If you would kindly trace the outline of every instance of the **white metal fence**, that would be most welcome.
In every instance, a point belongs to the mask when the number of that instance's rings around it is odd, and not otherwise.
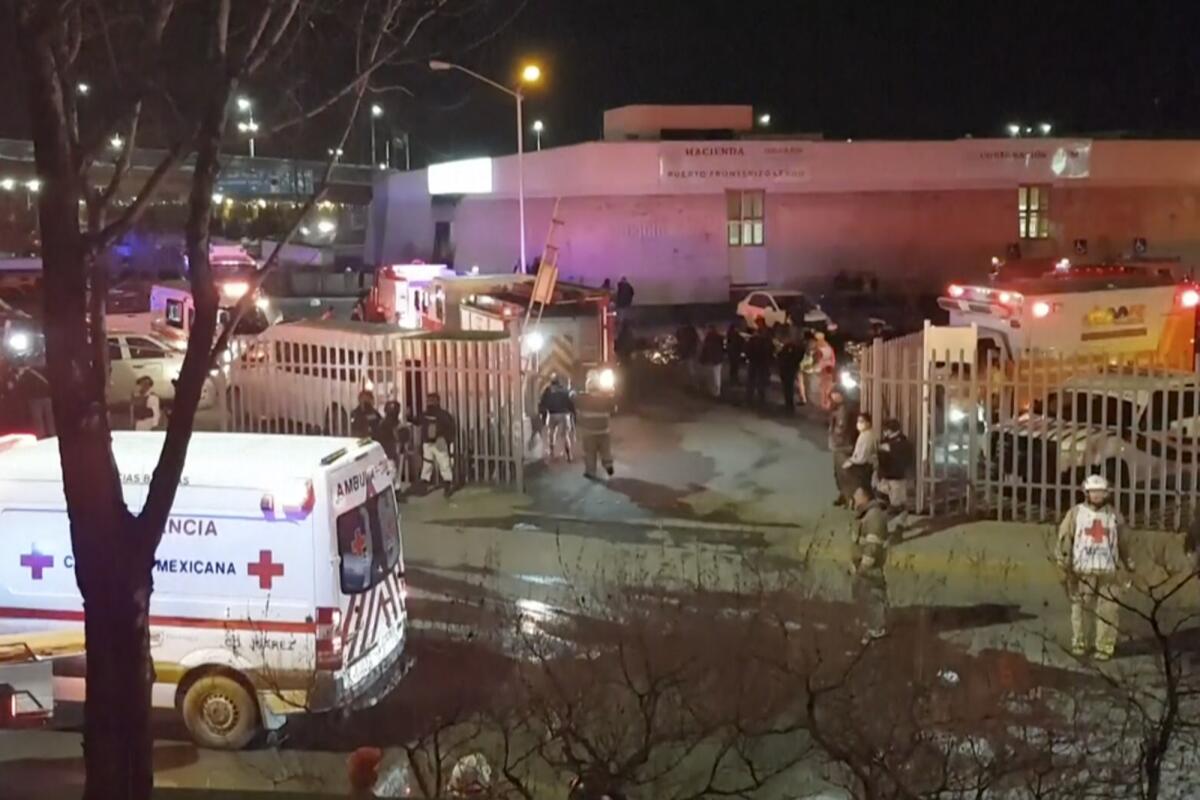
[[[415,418],[423,411],[428,394],[437,392],[442,406],[455,418],[457,430],[453,462],[458,480],[510,485],[523,490],[524,424],[519,350],[515,338],[503,333],[474,333],[398,335],[368,335],[352,332],[321,331],[318,337],[310,329],[276,326],[261,337],[244,344],[242,352],[231,360],[222,401],[222,427],[226,430],[350,436],[350,418],[363,388],[373,391],[380,414],[389,399],[400,402],[402,419]]]
[[[896,418],[913,443],[916,456],[912,471],[918,508],[930,514],[985,514],[1001,519],[1037,522],[1057,521],[1081,495],[1079,488],[1086,475],[1101,474],[1109,480],[1116,502],[1131,526],[1175,530],[1190,523],[1200,499],[1200,375],[1161,366],[1154,354],[1086,355],[1030,352],[1002,361],[996,351],[954,350],[926,351],[917,335],[872,345],[862,356],[862,409],[871,413],[877,427],[887,418]]]

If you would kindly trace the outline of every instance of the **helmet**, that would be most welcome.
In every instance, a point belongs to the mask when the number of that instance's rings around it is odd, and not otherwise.
[[[1088,476],[1082,484],[1082,488],[1084,492],[1101,491],[1107,492],[1109,489],[1109,484],[1105,477],[1094,474]]]

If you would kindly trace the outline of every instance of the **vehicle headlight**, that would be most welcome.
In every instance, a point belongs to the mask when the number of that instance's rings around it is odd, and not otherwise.
[[[850,390],[858,389],[859,383],[855,376],[848,371],[843,370],[840,374],[839,381],[843,389]]]
[[[240,299],[249,289],[249,284],[245,281],[236,280],[226,282],[221,285],[222,294],[227,298],[232,299]]]
[[[588,378],[588,382],[592,383],[599,391],[606,392],[611,392],[615,389],[616,383],[616,373],[611,367],[606,367],[590,372]]]
[[[6,345],[9,350],[18,355],[23,355],[28,353],[32,347],[32,337],[27,333],[23,331],[18,331],[10,333],[6,340]]]

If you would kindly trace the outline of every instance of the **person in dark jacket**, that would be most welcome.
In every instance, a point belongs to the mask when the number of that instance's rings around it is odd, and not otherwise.
[[[715,325],[710,324],[707,328],[701,344],[699,358],[702,372],[705,373],[707,387],[714,398],[721,398],[721,381],[723,366],[725,359],[724,340]]]
[[[889,513],[892,517],[890,527],[894,537],[907,523],[907,499],[908,477],[913,457],[913,450],[897,419],[887,419],[883,424],[882,436],[878,444],[878,474],[882,490],[887,497]]]
[[[851,481],[843,466],[851,457],[857,437],[857,413],[847,402],[843,393],[838,387],[830,392],[829,400],[830,404],[828,423],[828,442],[832,455],[835,483],[838,490],[838,497],[834,502],[834,506],[848,506],[850,502]]]
[[[776,362],[780,379],[785,413],[789,415],[793,414],[795,409],[795,394],[800,365],[804,355],[804,348],[802,340],[798,335],[786,336],[776,356]]]
[[[383,416],[379,424],[374,438],[380,443],[393,466],[398,466],[399,450],[399,430],[402,424],[400,417],[401,406],[397,400],[390,400],[385,403]]]
[[[545,431],[545,438],[549,459],[554,459],[555,444],[561,434],[567,462],[572,462],[572,434],[571,425],[576,412],[574,403],[569,391],[557,374],[552,376],[550,383],[542,393],[539,404],[539,416],[546,422]]]
[[[725,339],[725,352],[729,364],[730,386],[739,386],[739,375],[745,344],[744,338],[739,328],[738,323],[734,322],[728,326]]]
[[[454,441],[456,433],[456,424],[451,414],[440,406],[440,396],[436,393],[430,393],[427,398],[424,411],[417,420],[421,433],[423,465],[419,481],[426,486],[432,478],[435,468],[444,484],[445,497],[449,497],[454,489],[454,483],[450,451],[450,443]]]
[[[636,292],[626,276],[622,276],[617,284],[615,302],[616,306],[619,311],[623,311],[631,306]]]
[[[866,630],[863,640],[863,645],[886,635],[887,591],[884,569],[886,564],[888,543],[887,516],[882,503],[874,498],[870,488],[860,485],[854,489],[852,501],[855,514],[851,526],[851,567],[853,578],[853,598],[865,616]]]
[[[699,336],[695,326],[689,320],[685,320],[679,327],[676,332],[677,353],[682,363],[689,364],[695,359],[699,346]]]
[[[748,363],[747,384],[747,405],[766,407],[766,391],[770,380],[771,368],[774,357],[774,344],[769,330],[760,318],[760,325],[747,343],[745,352]]]
[[[350,416],[350,431],[352,436],[359,438],[377,438],[381,417],[375,406],[375,396],[371,390],[362,390],[359,395],[359,404],[352,412]]]

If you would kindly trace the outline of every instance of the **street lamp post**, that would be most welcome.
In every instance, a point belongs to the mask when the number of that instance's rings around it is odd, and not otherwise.
[[[532,126],[532,128],[536,136],[536,148],[540,153],[541,147],[541,136],[545,126],[541,120],[535,120]]]
[[[520,266],[522,273],[526,269],[527,259],[524,200],[523,139],[523,94],[519,86],[513,89],[458,64],[432,59],[429,63],[430,69],[436,71],[458,70],[513,97],[516,105],[518,176],[518,206],[520,233],[519,239],[520,253]],[[536,64],[528,64],[521,71],[521,83],[528,84],[536,83],[541,77],[541,70]]]
[[[244,96],[238,96],[236,103],[239,111],[247,115],[247,120],[243,122],[238,122],[238,130],[248,136],[248,153],[251,158],[255,157],[255,134],[258,130],[258,126],[253,117],[253,104],[251,100]]]

